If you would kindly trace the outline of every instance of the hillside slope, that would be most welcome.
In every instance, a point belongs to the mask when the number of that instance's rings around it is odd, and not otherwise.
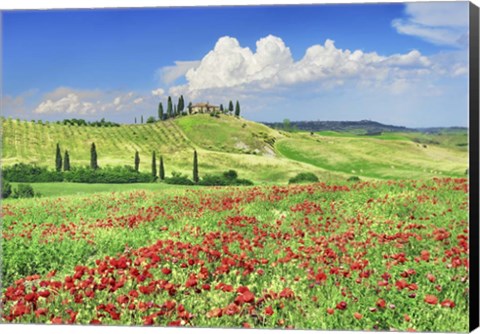
[[[195,115],[151,124],[129,125],[103,128],[85,126],[61,125],[52,123],[44,124],[14,120],[2,120],[2,165],[6,166],[21,162],[54,168],[56,143],[59,143],[62,151],[68,150],[72,167],[89,165],[91,143],[95,142],[100,167],[110,165],[129,165],[133,167],[135,151],[140,152],[140,170],[146,172],[151,171],[151,156],[153,151],[163,156],[167,177],[174,171],[184,173],[191,177],[193,150],[197,150],[199,158],[200,175],[218,173],[231,169],[237,170],[241,178],[247,178],[260,182],[284,182],[299,172],[306,171],[313,172],[324,179],[335,177],[336,173],[320,170],[312,165],[275,155],[272,145],[267,143],[261,132],[282,137],[279,133],[263,125],[230,116],[212,117],[205,115]],[[229,134],[236,134],[234,139]],[[237,142],[243,144],[235,146]]]
[[[6,166],[19,162],[31,163],[52,168],[55,163],[55,149],[58,142],[63,152],[68,149],[72,166],[89,166],[91,142],[96,142],[99,166],[114,165],[133,165],[135,150],[140,154],[140,170],[146,172],[151,171],[151,155],[153,151],[163,156],[167,175],[176,170],[191,177],[193,150],[198,150],[200,175],[219,173],[229,169],[236,169],[242,178],[248,178],[258,182],[284,182],[299,172],[313,172],[322,180],[344,179],[351,175],[356,175],[369,178],[429,178],[435,176],[463,176],[468,164],[468,148],[447,144],[449,136],[437,145],[423,145],[402,134],[392,134],[379,138],[339,134],[334,132],[312,134],[303,132],[289,133],[278,131],[258,123],[223,115],[218,118],[207,115],[194,115],[172,120],[148,124],[129,125],[107,128],[53,124],[40,124],[26,121],[2,120],[2,164]],[[428,141],[430,137],[425,134],[423,140]]]

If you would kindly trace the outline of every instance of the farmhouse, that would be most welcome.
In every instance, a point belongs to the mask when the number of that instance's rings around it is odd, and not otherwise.
[[[191,108],[190,113],[192,114],[201,113],[216,112],[220,111],[220,107],[219,106],[211,105],[207,102],[208,103],[197,103],[192,105]]]

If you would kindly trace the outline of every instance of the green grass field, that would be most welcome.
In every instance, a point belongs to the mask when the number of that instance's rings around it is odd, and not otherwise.
[[[325,181],[345,179],[352,175],[368,178],[388,179],[429,178],[436,176],[464,176],[468,163],[467,133],[463,131],[448,131],[438,134],[408,133],[384,133],[378,136],[367,136],[354,132],[321,131],[312,135],[306,132],[289,133],[272,129],[258,123],[223,115],[218,118],[204,114],[190,116],[152,124],[131,125],[109,128],[83,127],[52,124],[40,124],[26,121],[4,120],[2,124],[3,155],[2,163],[6,166],[19,162],[31,163],[43,166],[53,167],[56,143],[60,144],[62,151],[69,150],[72,166],[89,165],[90,144],[95,141],[100,166],[113,165],[133,165],[135,150],[140,152],[140,170],[149,172],[151,168],[151,155],[153,151],[163,156],[167,175],[174,171],[190,175],[194,148],[198,151],[200,175],[220,173],[230,169],[238,170],[240,177],[259,183],[285,183],[298,172],[312,172]]]

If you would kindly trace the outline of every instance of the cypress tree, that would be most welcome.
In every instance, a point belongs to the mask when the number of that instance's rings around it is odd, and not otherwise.
[[[198,162],[197,153],[195,149],[194,151],[193,169],[193,181],[196,183],[198,183],[199,179],[198,172]]]
[[[240,115],[240,107],[238,99],[236,102],[235,111],[235,116],[239,117]]]
[[[152,176],[156,178],[157,174],[156,164],[156,160],[155,151],[153,151],[152,156]]]
[[[220,112],[223,113],[224,111],[224,109],[223,104],[220,104]]]
[[[136,125],[137,123],[137,118],[135,116],[134,121]]]
[[[56,170],[57,172],[61,172],[62,168],[62,158],[59,144],[57,142],[56,151]]]
[[[159,171],[159,176],[161,180],[164,180],[165,176],[164,166],[163,161],[163,157],[161,156],[160,155]]]
[[[189,102],[188,107],[188,113],[191,114],[193,105],[192,106],[192,102]]]
[[[94,143],[92,143],[91,148],[91,150],[90,167],[95,170],[98,169],[97,156],[96,147]]]
[[[178,116],[178,112],[177,107],[178,106],[174,105],[174,111],[173,112],[174,116]]]
[[[143,118],[143,114],[141,117],[141,123],[142,125],[144,121]]]
[[[135,156],[134,162],[135,166],[135,171],[138,172],[139,172],[139,168],[140,160],[138,151],[136,151]]]
[[[168,97],[167,106],[167,118],[171,118],[172,116],[173,109],[172,100],[170,96]]]
[[[66,149],[64,156],[64,163],[63,170],[66,171],[70,171],[70,163],[69,154],[67,150]]]
[[[234,109],[232,101],[230,99],[229,104],[229,105],[228,109],[230,113],[231,115]]]
[[[160,121],[163,120],[163,116],[164,112],[163,110],[163,106],[162,102],[160,102],[158,108],[158,117]]]

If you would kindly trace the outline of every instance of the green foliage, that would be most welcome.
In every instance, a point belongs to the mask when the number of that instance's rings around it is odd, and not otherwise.
[[[196,150],[194,151],[193,168],[193,181],[196,183],[198,183],[199,179],[198,170],[198,159]]]
[[[146,123],[149,124],[155,123],[156,120],[155,117],[151,116],[147,119]]]
[[[113,167],[107,167],[95,170],[83,167],[76,168],[72,168],[70,172],[63,172],[64,180],[68,182],[89,183],[145,183],[152,182],[155,180],[150,174],[144,173],[140,173],[130,166],[117,166]]]
[[[234,170],[231,170],[224,172],[223,175],[224,178],[229,180],[233,180],[237,179],[238,175],[238,173]]]
[[[91,144],[90,157],[90,169],[91,167],[94,171],[95,170],[99,168],[97,160],[97,155],[95,143],[93,143]]]
[[[194,184],[187,176],[177,172],[172,172],[172,177],[163,179],[165,180],[163,181],[168,184],[183,185],[192,185]]]
[[[62,169],[62,158],[59,144],[57,142],[56,149],[56,161],[55,168],[57,172],[60,172]]]
[[[361,179],[357,176],[352,176],[348,178],[347,181],[352,182],[359,182],[360,180]]]
[[[28,184],[19,184],[16,189],[15,188],[11,197],[14,198],[32,198],[36,195],[32,186]]]
[[[238,179],[238,173],[234,170],[230,170],[225,172],[220,175],[205,175],[198,183],[198,185],[207,186],[232,186],[249,185],[253,185],[252,181],[245,179]]]
[[[160,102],[158,108],[158,118],[160,121],[164,119],[164,113],[163,106],[162,102]]]
[[[161,155],[160,157],[159,170],[159,174],[160,180],[164,180],[165,178],[165,172],[164,167],[163,158]]]
[[[235,110],[235,116],[238,117],[240,116],[240,105],[238,100],[236,101]]]
[[[28,182],[32,183],[39,182],[60,182],[65,181],[69,182],[92,183],[145,183],[155,181],[151,174],[143,173],[138,173],[132,166],[121,166],[93,169],[85,167],[72,168],[68,171],[61,173],[47,170],[47,168],[19,163],[2,169],[2,179],[11,182]]]
[[[151,164],[152,171],[152,175],[155,179],[157,177],[157,173],[156,158],[155,151],[153,151],[152,154],[152,166]]]
[[[2,180],[2,198],[5,199],[9,197],[12,193],[12,189],[11,185],[8,181]]]
[[[230,114],[232,114],[233,110],[234,110],[233,103],[230,99],[228,109]]]
[[[12,166],[2,167],[2,179],[12,182],[60,182],[64,180],[62,174],[54,171],[50,171],[45,167],[41,167],[33,165],[21,163],[19,163]]]
[[[309,172],[305,172],[303,173],[299,173],[294,177],[289,180],[289,184],[302,183],[312,183],[317,182],[319,181],[318,177],[314,174]]]
[[[171,97],[169,95],[167,102],[167,119],[172,117],[173,115],[173,105]]]
[[[70,166],[70,160],[68,151],[66,149],[64,156],[64,163],[63,170],[65,171],[69,171],[71,167]]]
[[[139,172],[139,169],[140,159],[138,151],[136,151],[135,154],[134,163],[135,167],[135,171],[138,172]]]
[[[73,118],[71,119],[64,119],[61,123],[61,124],[66,125],[89,126],[96,127],[118,127],[121,125],[118,123],[107,121],[103,118],[100,121],[88,122],[83,119],[77,119]]]

